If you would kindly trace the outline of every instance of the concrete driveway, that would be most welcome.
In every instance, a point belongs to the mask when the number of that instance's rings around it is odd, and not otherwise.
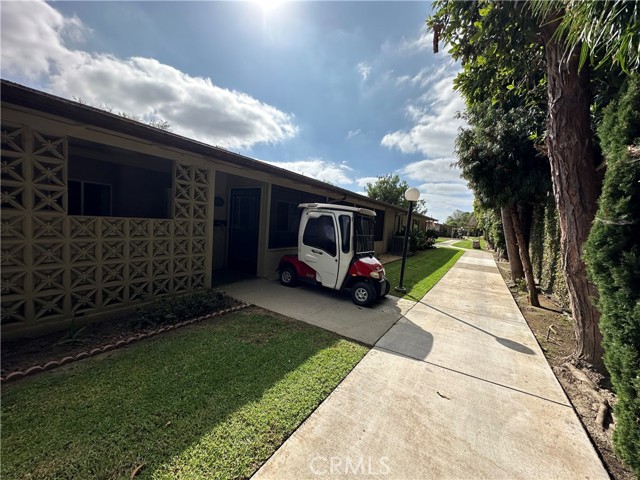
[[[374,345],[391,327],[400,318],[416,303],[388,296],[370,308],[357,307],[348,294],[327,289],[303,284],[293,288],[283,287],[277,280],[257,279],[249,279],[221,286],[220,289],[232,297],[316,326],[326,329],[368,345]]]
[[[254,479],[384,478],[389,479],[518,479],[544,480],[605,479],[609,477],[571,405],[555,377],[498,271],[490,253],[468,250],[434,288],[398,321],[319,407],[255,474]]]

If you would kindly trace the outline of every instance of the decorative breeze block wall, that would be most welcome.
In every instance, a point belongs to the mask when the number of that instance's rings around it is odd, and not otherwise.
[[[2,320],[3,328],[20,330],[37,322],[48,323],[122,307],[155,296],[185,292],[205,287],[211,283],[208,268],[212,252],[207,251],[210,182],[214,179],[209,169],[184,163],[175,163],[174,219],[150,219],[74,216],[67,216],[67,137],[52,137],[19,125],[3,125],[1,140],[1,208],[1,266]]]

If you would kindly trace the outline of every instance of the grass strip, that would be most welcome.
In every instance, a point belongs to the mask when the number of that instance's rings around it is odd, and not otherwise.
[[[2,469],[4,478],[128,478],[138,465],[143,465],[137,478],[248,478],[278,447],[339,383],[369,349],[317,327],[254,310],[244,310],[214,322],[208,322],[157,337],[133,346],[3,386],[2,399]]]
[[[461,240],[461,241],[454,243],[453,246],[461,248],[472,249],[472,241],[470,240]]]
[[[401,261],[396,261],[392,263],[385,265],[386,274],[391,286],[390,294],[400,297],[416,300],[421,299],[444,275],[456,262],[464,252],[460,250],[447,248],[438,248],[420,252],[413,256],[407,258],[403,283],[408,293],[404,294],[393,289],[399,284]]]
[[[453,244],[453,246],[461,248],[472,249],[473,247],[472,243],[475,239],[476,240],[480,242],[480,247],[483,251],[486,247],[486,246],[484,238],[477,237],[479,238],[475,238],[462,240]]]

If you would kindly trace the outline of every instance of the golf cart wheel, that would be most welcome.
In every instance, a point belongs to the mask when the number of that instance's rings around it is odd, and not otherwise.
[[[280,269],[279,277],[280,277],[280,284],[289,287],[293,287],[297,285],[298,281],[297,276],[295,269],[291,266],[285,266]]]
[[[362,282],[357,282],[352,286],[351,290],[351,294],[352,300],[356,305],[361,306],[368,307],[375,301],[376,297],[375,289],[368,283]]]

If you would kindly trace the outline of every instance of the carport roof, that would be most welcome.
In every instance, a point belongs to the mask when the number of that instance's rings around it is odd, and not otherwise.
[[[10,104],[73,120],[166,146],[179,149],[236,165],[260,171],[305,184],[320,187],[344,196],[376,204],[382,207],[391,208],[400,212],[405,210],[401,207],[367,197],[351,191],[278,167],[251,158],[219,147],[210,145],[169,132],[102,110],[2,79],[1,84],[2,103]],[[421,214],[416,215],[429,220],[437,220]]]

